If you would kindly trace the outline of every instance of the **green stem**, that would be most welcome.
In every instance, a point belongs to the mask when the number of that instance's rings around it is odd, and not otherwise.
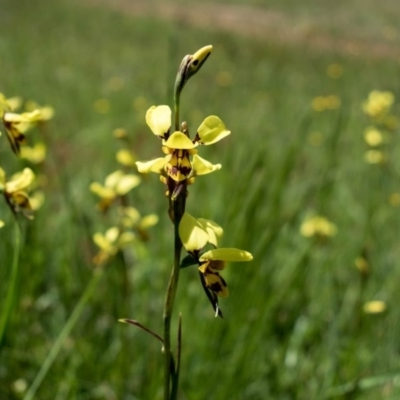
[[[174,262],[172,271],[168,286],[165,300],[163,316],[164,322],[164,352],[165,362],[164,366],[165,370],[164,379],[164,400],[176,400],[179,375],[179,368],[176,363],[171,349],[171,321],[173,309],[179,278],[181,253],[182,249],[182,243],[179,236],[179,224],[185,211],[186,197],[186,185],[183,181],[179,183],[183,185],[183,188],[175,200],[171,199],[171,193],[169,198],[170,206],[173,210],[174,236]],[[181,64],[178,71],[174,88],[174,115],[175,129],[177,132],[180,128],[179,112],[180,106],[180,95],[184,85],[184,77],[183,70],[186,66],[186,61]],[[173,389],[171,393],[171,379],[173,382]]]
[[[177,371],[171,371],[171,359],[173,357],[171,347],[171,334],[170,330],[171,326],[171,320],[173,309],[179,278],[182,243],[179,236],[179,223],[185,210],[186,190],[183,190],[176,200],[173,202],[174,214],[174,264],[167,290],[164,309],[164,345],[165,367],[164,396],[164,400],[174,400],[175,396],[170,398],[170,394],[171,372],[173,377],[178,377]]]
[[[4,309],[0,321],[0,346],[2,345],[4,338],[5,331],[11,314],[14,303],[15,298],[15,294],[18,277],[18,273],[20,245],[20,234],[19,225],[16,219],[15,224],[14,249],[10,280],[6,297]]]
[[[98,266],[94,271],[92,277],[70,316],[56,340],[53,345],[47,357],[41,367],[33,382],[24,396],[23,400],[32,400],[57,356],[61,349],[65,341],[75,325],[90,297],[96,288],[104,272],[103,266]]]

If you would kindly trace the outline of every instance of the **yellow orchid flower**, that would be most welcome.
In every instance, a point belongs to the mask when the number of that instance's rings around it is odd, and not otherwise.
[[[20,158],[25,159],[34,164],[39,164],[41,163],[45,160],[46,156],[46,147],[44,143],[38,142],[40,143],[36,143],[33,147],[28,146],[24,146],[20,148]]]
[[[126,195],[129,191],[135,187],[140,184],[140,179],[138,176],[131,174],[125,174],[122,170],[117,170],[106,177],[104,186],[97,182],[93,182],[90,186],[90,190],[101,198],[101,200],[98,206],[102,211],[106,211],[115,199],[122,196]]]
[[[21,212],[27,219],[33,219],[33,210],[30,197],[28,195],[27,191],[33,182],[35,178],[33,171],[29,168],[25,168],[22,172],[12,176],[10,180],[7,180],[4,170],[0,168],[0,192],[3,192],[5,198],[13,213]]]
[[[20,149],[21,144],[25,143],[26,139],[24,133],[30,125],[31,123],[39,121],[42,117],[41,111],[37,110],[33,110],[35,111],[19,114],[11,112],[5,112],[2,117],[3,123],[5,130],[13,151],[15,154],[19,155]]]
[[[206,293],[217,315],[221,315],[219,310],[217,297],[227,297],[229,293],[226,282],[219,273],[225,268],[226,262],[236,262],[251,261],[254,257],[248,252],[243,250],[232,248],[217,248],[202,253],[203,249],[209,243],[216,248],[223,232],[222,228],[219,225],[212,221],[204,219],[197,219],[185,212],[179,226],[179,234],[184,247],[198,266],[201,282]]]
[[[318,215],[306,219],[302,224],[300,228],[300,232],[302,236],[306,237],[310,237],[317,236],[326,238],[336,235],[337,229],[336,225],[323,216],[318,216]]]
[[[134,242],[136,238],[132,232],[122,232],[118,227],[112,227],[107,230],[104,234],[97,232],[93,235],[93,240],[95,244],[100,248],[99,252],[94,258],[94,264],[98,265],[106,261],[111,257],[116,255],[118,252]]]
[[[149,235],[147,230],[158,223],[158,216],[155,214],[150,214],[146,216],[142,217],[137,209],[133,207],[120,207],[118,211],[120,216],[122,225],[127,228],[135,230],[143,242],[149,240]]]
[[[386,91],[381,91],[375,90],[370,92],[367,100],[363,102],[362,106],[363,112],[373,119],[379,119],[385,116],[390,110],[393,104],[394,104],[395,98],[392,92]]]
[[[163,158],[159,158],[146,162],[136,162],[137,167],[139,172],[144,173],[154,172],[163,175],[162,182],[167,183],[168,177],[177,183],[187,180],[193,181],[196,176],[203,175],[219,170],[222,166],[219,164],[214,165],[197,155],[197,150],[194,148],[201,144],[209,145],[217,142],[230,134],[221,119],[215,116],[210,116],[205,119],[200,126],[193,140],[190,139],[185,128],[185,132],[177,131],[170,134],[171,128],[171,109],[165,105],[153,106],[146,112],[146,122],[154,134],[162,139],[162,151],[168,155]],[[183,127],[187,127],[184,122]]]

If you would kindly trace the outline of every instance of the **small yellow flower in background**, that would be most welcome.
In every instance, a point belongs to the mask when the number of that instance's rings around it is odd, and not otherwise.
[[[319,112],[327,110],[334,110],[339,108],[341,104],[341,102],[338,96],[334,95],[331,95],[327,96],[319,96],[315,97],[312,101],[312,107],[314,110]]]
[[[389,202],[391,206],[396,207],[400,207],[400,193],[396,192],[394,193],[392,193],[389,197]]]
[[[38,109],[33,111],[20,114],[9,112],[5,112],[2,117],[4,126],[10,143],[13,150],[15,154],[19,155],[21,143],[22,144],[26,142],[26,138],[24,132],[32,126],[32,123],[39,121],[42,117],[41,113]]]
[[[20,395],[24,393],[25,393],[28,388],[28,384],[26,380],[21,378],[19,378],[13,382],[12,387],[13,391],[17,394]]]
[[[109,100],[102,98],[97,100],[96,100],[93,105],[95,111],[100,114],[107,114],[110,110],[110,104]]]
[[[20,158],[25,159],[34,164],[39,164],[43,162],[45,160],[46,156],[46,147],[44,143],[40,142],[31,147],[29,146],[22,146],[20,149]]]
[[[43,191],[37,190],[32,194],[31,194],[29,198],[32,210],[35,211],[41,208],[45,200],[45,196]]]
[[[37,103],[33,101],[28,101],[25,105],[26,110],[29,111],[39,110],[41,114],[41,118],[40,121],[47,121],[53,118],[55,114],[54,108],[50,106],[47,105],[42,107]]]
[[[122,128],[117,128],[113,130],[113,133],[112,133],[115,138],[124,140],[125,139],[128,137],[128,133],[126,129]]]
[[[322,216],[312,216],[314,217],[307,218],[302,224],[300,228],[300,233],[305,237],[311,237],[315,236],[326,237],[331,237],[337,234],[337,228],[335,224],[331,222],[326,218]]]
[[[35,176],[33,172],[30,168],[26,168],[21,172],[12,176],[9,181],[6,179],[6,175],[3,169],[0,168],[0,192],[3,192],[6,200],[13,213],[17,213],[21,212],[27,219],[33,219],[33,210],[30,197],[28,195],[29,188],[35,180]]]
[[[129,167],[133,167],[135,164],[135,159],[130,151],[126,149],[122,149],[118,151],[116,155],[116,159],[121,165]]]
[[[365,313],[370,314],[376,314],[381,313],[385,311],[387,307],[385,302],[384,301],[376,300],[374,301],[369,301],[365,303],[363,309]]]
[[[315,147],[318,147],[322,145],[324,138],[321,132],[313,132],[308,135],[308,140],[311,145]]]
[[[219,316],[218,300],[217,297],[227,297],[229,293],[226,282],[218,272],[224,270],[226,262],[236,262],[251,261],[254,257],[248,252],[243,250],[231,248],[217,248],[201,253],[207,244],[217,247],[218,243],[222,236],[223,230],[219,225],[212,221],[200,218],[198,220],[186,212],[183,216],[179,226],[179,234],[184,247],[197,265],[200,272],[201,282],[214,309]]]
[[[332,64],[331,64],[327,67],[327,71],[326,72],[328,77],[329,77],[332,79],[336,79],[340,78],[343,74],[343,68],[340,64],[336,63]]]
[[[120,216],[122,225],[126,228],[135,230],[138,234],[141,240],[144,241],[150,240],[149,239],[148,229],[152,227],[157,224],[159,219],[156,214],[150,214],[142,217],[137,209],[133,207],[120,207],[118,211]]]
[[[355,259],[355,265],[358,271],[362,274],[367,274],[369,271],[369,265],[366,259],[365,258],[360,256]]]
[[[93,235],[93,239],[94,243],[98,246],[100,250],[98,254],[94,258],[94,263],[98,265],[106,261],[111,257],[117,254],[121,250],[135,242],[135,235],[131,232],[122,232],[118,227],[112,227],[105,232],[105,234],[98,232]]]
[[[115,92],[119,91],[124,87],[125,83],[124,79],[118,76],[113,76],[115,77],[111,77],[107,83],[107,87],[110,91],[114,91]]]
[[[389,112],[391,108],[394,103],[395,99],[394,95],[389,91],[381,91],[373,90],[369,95],[367,100],[362,103],[362,108],[365,114],[372,118],[377,119],[381,118]]]
[[[385,162],[386,160],[385,154],[381,151],[379,150],[371,149],[366,152],[364,156],[366,162],[370,164],[381,164]]]
[[[4,221],[0,220],[0,228],[4,227],[5,224]]]
[[[117,170],[106,177],[104,186],[97,182],[93,182],[90,186],[90,190],[101,198],[101,200],[98,206],[100,210],[105,211],[107,210],[116,198],[126,195],[130,190],[139,185],[140,179],[137,175],[131,174],[125,174],[122,170]]]
[[[227,87],[232,85],[233,79],[232,74],[228,71],[221,71],[216,75],[215,79],[217,84],[222,87]]]
[[[382,134],[377,128],[373,127],[367,127],[364,134],[364,139],[367,144],[372,147],[380,146],[383,142],[383,136]]]

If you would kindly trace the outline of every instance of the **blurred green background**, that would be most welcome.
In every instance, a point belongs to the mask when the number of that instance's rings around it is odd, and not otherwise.
[[[230,298],[220,300],[225,319],[215,319],[199,282],[195,268],[182,271],[176,307],[183,314],[183,348],[180,399],[400,399],[400,298],[399,195],[400,151],[396,119],[400,114],[399,101],[392,106],[392,126],[384,131],[378,159],[368,161],[364,130],[374,122],[364,114],[361,106],[372,90],[390,91],[400,97],[400,10],[396,0],[372,1],[294,1],[146,2],[123,0],[54,1],[0,0],[0,92],[53,106],[56,113],[48,128],[48,158],[43,168],[47,178],[45,203],[32,222],[20,220],[23,233],[17,291],[13,310],[0,351],[0,399],[22,399],[92,277],[93,232],[106,230],[111,223],[95,209],[97,200],[88,187],[118,168],[114,153],[123,146],[112,135],[114,128],[127,128],[132,150],[140,161],[161,156],[159,143],[145,124],[144,115],[150,105],[171,104],[175,73],[183,56],[211,43],[214,47],[212,56],[182,93],[182,115],[193,133],[206,115],[219,115],[233,134],[222,142],[200,150],[202,156],[224,167],[214,174],[197,179],[188,196],[188,211],[195,216],[214,220],[225,228],[224,247],[244,248],[254,254],[254,262],[231,265],[223,272],[230,289]],[[142,214],[157,213],[161,222],[150,231],[151,241],[136,248],[134,263],[118,256],[113,259],[37,392],[36,399],[161,399],[163,361],[159,343],[138,329],[116,322],[121,317],[135,318],[159,333],[162,329],[162,308],[172,260],[173,237],[162,184],[151,174],[129,196]],[[0,218],[7,223],[0,231],[0,307],[2,311],[11,274],[14,243],[12,215],[2,201]],[[323,215],[336,226],[336,235],[306,237],[299,231],[304,221],[311,215]],[[0,139],[0,166],[11,173],[26,165],[12,154],[4,134]],[[374,313],[367,307],[370,301],[380,301],[384,309]]]

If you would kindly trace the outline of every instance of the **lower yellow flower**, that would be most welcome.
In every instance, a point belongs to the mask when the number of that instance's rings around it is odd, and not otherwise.
[[[98,254],[94,258],[94,264],[98,265],[106,261],[111,257],[117,254],[121,250],[135,241],[135,235],[131,232],[121,232],[119,228],[115,227],[112,227],[105,232],[105,234],[98,232],[93,235],[93,239],[94,243],[98,246],[100,250]]]
[[[204,247],[208,244],[216,247],[222,235],[223,231],[221,227],[212,221],[201,219],[196,219],[186,212],[182,218],[179,228],[179,234],[183,245],[189,254],[192,261],[198,265],[202,285],[217,315],[221,315],[218,304],[218,297],[227,297],[229,293],[226,282],[218,272],[224,269],[227,262],[236,262],[251,261],[254,257],[248,252],[243,250],[232,248],[216,248],[202,253]]]
[[[5,198],[13,213],[21,212],[27,219],[33,219],[33,210],[30,199],[27,191],[33,182],[35,178],[33,171],[29,168],[25,168],[21,173],[15,175],[9,180],[6,179],[6,175],[3,169],[0,168],[0,192],[3,192]]]

